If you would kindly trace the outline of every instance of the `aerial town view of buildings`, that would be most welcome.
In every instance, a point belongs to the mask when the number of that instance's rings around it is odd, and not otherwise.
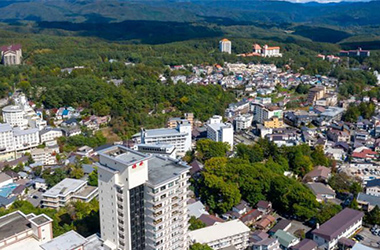
[[[228,104],[223,112],[211,115],[202,121],[191,111],[167,119],[165,127],[144,128],[130,137],[91,147],[89,143],[81,143],[79,137],[95,138],[111,125],[112,114],[99,115],[89,114],[80,105],[49,108],[34,103],[32,97],[17,88],[0,102],[2,119],[0,125],[0,217],[0,249],[58,250],[89,250],[198,249],[190,247],[201,245],[214,249],[259,250],[373,249],[380,248],[380,229],[365,218],[378,210],[380,205],[380,172],[378,163],[380,146],[380,102],[375,97],[365,96],[358,98],[341,99],[338,90],[340,83],[336,77],[305,73],[267,63],[243,63],[238,61],[234,63],[167,66],[166,71],[178,73],[171,76],[161,73],[159,80],[161,84],[218,85],[225,91],[232,91],[236,97],[235,101]],[[228,172],[231,163],[237,169],[250,163],[259,168],[268,167],[280,181],[295,183],[313,199],[290,201],[284,189],[281,197],[273,197],[270,192],[280,192],[273,186],[267,187],[263,178],[243,179],[253,183],[242,183],[219,189],[230,178],[245,178],[246,172]],[[97,203],[96,218],[100,231],[85,237],[71,228],[63,233],[53,234],[58,224],[55,219],[63,209],[78,220],[86,220],[73,210],[77,206],[92,206]],[[282,58],[287,52],[278,46],[253,43],[251,52],[234,55],[233,39],[221,39],[218,44],[220,52],[240,58],[258,57],[267,58]],[[22,45],[1,46],[1,63],[8,67],[22,64]],[[326,60],[331,63],[342,63],[344,57],[370,57],[370,50],[340,51],[339,55],[317,55],[318,60]],[[360,116],[353,120],[344,119],[353,106],[374,109],[369,117]],[[253,185],[229,205],[219,207],[232,197],[234,188],[244,190],[244,184]],[[309,218],[302,202],[312,203],[313,209],[326,217],[314,215]],[[70,75],[86,66],[73,66],[58,71]],[[21,202],[30,202],[30,213],[19,210]],[[282,201],[286,201],[294,213],[284,212]],[[302,165],[299,170],[288,167],[292,161]],[[110,84],[122,84],[123,79],[108,79]],[[248,195],[256,194],[256,190],[266,190],[264,194],[253,198]],[[208,189],[200,187],[208,176]],[[286,161],[286,168],[278,168],[280,161]],[[298,190],[291,189],[296,197]],[[226,176],[218,176],[224,171]],[[256,156],[261,160],[253,161]]]

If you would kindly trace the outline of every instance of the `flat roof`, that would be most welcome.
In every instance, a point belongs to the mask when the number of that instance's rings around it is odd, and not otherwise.
[[[153,129],[145,130],[145,137],[159,137],[169,135],[175,135],[186,134],[180,132],[176,129],[164,128],[160,128],[158,129]]]
[[[222,128],[230,128],[231,126],[231,124],[223,123],[211,123],[213,124],[208,124],[206,125],[215,131],[220,130]]]
[[[137,162],[148,159],[150,157],[144,154],[125,147],[120,145],[116,145],[111,147],[110,147],[103,150],[99,151],[99,155],[108,158],[112,159],[119,162],[123,164],[130,165],[135,162]]]
[[[86,198],[91,194],[97,191],[98,187],[92,186],[86,186],[86,187],[75,195],[77,197],[81,197]]]
[[[244,223],[239,220],[228,221],[223,223],[219,223],[212,226],[207,227],[192,231],[189,232],[189,235],[192,241],[194,241],[203,244],[215,241],[229,237],[234,235],[246,233],[248,234],[250,232],[250,228],[245,225]]]
[[[191,167],[177,160],[165,157],[157,156],[152,156],[148,161],[148,175],[149,183],[153,185],[158,185],[165,182],[169,181],[172,179],[176,178],[181,174],[190,170]]]
[[[18,211],[16,211],[16,212],[5,215],[0,218],[0,240],[3,240],[10,237],[14,235],[25,231],[31,229],[30,223],[28,219],[25,216],[25,215]]]
[[[317,229],[313,230],[312,233],[329,240],[333,239],[343,232],[348,228],[353,225],[356,221],[363,218],[364,214],[364,213],[353,209],[347,208],[346,208],[340,212],[329,220],[323,224]]]
[[[74,192],[81,187],[87,183],[87,181],[83,180],[68,178],[66,178],[60,182],[53,187],[46,191],[43,195],[44,196],[56,197],[61,196],[65,196],[72,192]]]
[[[10,105],[5,107],[1,110],[4,112],[23,112],[23,111],[19,106],[15,105]]]
[[[0,123],[0,132],[5,132],[12,131],[12,128],[9,124],[5,123]]]
[[[41,250],[40,243],[38,240],[33,237],[29,237],[19,241],[7,246],[5,249],[8,250],[18,250],[22,249],[33,250]]]
[[[72,250],[84,245],[86,243],[86,239],[75,231],[71,230],[71,231],[57,237],[46,243],[41,245],[41,248],[45,250]]]
[[[15,127],[13,130],[14,134],[17,135],[23,135],[37,133],[40,131],[36,128],[32,128],[24,130],[19,129],[21,128]]]
[[[51,219],[44,214],[40,214],[42,215],[39,215],[31,219],[30,220],[34,223],[38,225],[42,225],[48,222],[52,222],[52,219]]]

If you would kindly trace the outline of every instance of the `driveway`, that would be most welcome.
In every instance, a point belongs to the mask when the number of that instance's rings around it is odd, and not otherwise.
[[[380,244],[378,244],[376,243],[378,242],[380,243],[380,236],[376,236],[372,234],[368,228],[363,227],[363,229],[359,234],[363,236],[364,238],[364,240],[359,243],[361,243],[366,246],[371,247],[376,249],[380,249]]]

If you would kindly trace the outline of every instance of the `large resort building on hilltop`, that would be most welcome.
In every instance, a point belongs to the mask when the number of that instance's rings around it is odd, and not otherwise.
[[[1,49],[1,63],[5,65],[19,65],[21,64],[22,56],[22,49],[21,45],[17,44],[19,45],[2,46]]]

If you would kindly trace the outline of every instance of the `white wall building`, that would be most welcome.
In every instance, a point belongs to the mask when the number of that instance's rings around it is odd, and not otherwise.
[[[235,129],[236,131],[245,130],[252,126],[253,118],[254,117],[250,114],[242,114],[244,115],[240,115],[234,119],[235,127]]]
[[[45,130],[41,130],[39,134],[40,134],[40,139],[41,143],[48,142],[46,141],[51,141],[63,136],[63,131],[60,129],[43,129]]]
[[[221,39],[223,40],[219,41],[219,49],[221,52],[225,52],[226,53],[231,54],[231,50],[232,46],[231,41],[230,41],[227,39]]]
[[[280,47],[276,46],[278,47],[269,47],[268,45],[264,45],[262,48],[262,56],[265,57],[282,57],[282,54],[280,52]]]
[[[187,151],[191,150],[192,146],[192,141],[191,126],[190,122],[185,124],[180,124],[174,129],[167,128],[157,129],[152,129],[148,130],[144,129],[141,130],[141,143],[148,144],[155,144],[160,143],[169,144],[175,146],[177,150],[178,155],[184,156]]]
[[[279,118],[280,119],[282,119],[283,115],[283,111],[279,108],[275,106],[259,104],[260,103],[253,103],[251,107],[253,110],[254,115],[253,120],[259,123],[263,124],[265,120],[269,119],[275,116]]]
[[[168,144],[156,143],[158,144],[139,144],[135,145],[133,149],[142,153],[156,155],[167,156],[174,159],[177,157],[177,152],[176,148],[172,145]]]
[[[36,149],[32,149],[30,153],[31,153],[32,158],[34,161],[35,162],[41,163],[44,165],[53,165],[57,163],[57,162],[55,154],[55,150],[47,148],[39,149],[41,148],[34,148]]]
[[[207,125],[207,138],[212,140],[216,142],[226,142],[230,145],[231,149],[233,148],[234,132],[232,124],[226,123],[222,123],[221,120],[221,116],[214,116],[209,119],[209,121]]]
[[[13,128],[8,124],[0,124],[0,154],[15,151],[25,150],[31,148],[38,146],[40,142],[37,129],[32,129],[22,130],[17,127]]]
[[[17,65],[21,64],[22,54],[22,49],[21,45],[17,44],[18,45],[2,46],[1,49],[1,63],[5,65]]]
[[[15,105],[6,106],[2,110],[3,121],[9,124],[13,127],[18,127],[22,129],[25,129],[29,127],[34,128],[41,130],[47,126],[47,122],[33,110],[25,96],[21,94],[14,99]]]
[[[318,228],[312,231],[313,236],[313,240],[317,243],[319,248],[328,250],[333,249],[337,246],[339,239],[343,237],[349,238],[362,227],[362,220],[364,216],[363,212],[355,210],[348,208],[346,208],[340,212],[329,220],[323,224]]]
[[[68,203],[74,201],[90,202],[94,198],[98,195],[98,187],[88,186],[87,181],[78,179],[66,178],[60,182],[53,187],[48,190],[44,194],[43,192],[42,206],[45,207],[59,209],[57,208],[64,207]]]
[[[215,250],[223,249],[229,247],[233,246],[238,250],[245,250],[248,246],[250,228],[245,225],[244,223],[239,220],[233,220],[222,223],[218,223],[211,226],[195,230],[189,232],[190,240],[194,243],[206,244]]]
[[[190,167],[176,160],[159,156],[149,156],[121,146],[114,146],[99,152],[98,168],[99,178],[99,190],[101,237],[104,241],[104,246],[110,249],[137,250],[159,250],[188,249],[188,226],[187,197],[189,184],[188,179],[188,174]]]
[[[20,211],[16,211],[9,214],[0,217],[1,224],[0,239],[0,249],[7,249],[11,250],[22,249],[26,249],[30,250],[41,249],[40,245],[52,239],[53,237],[53,231],[52,224],[53,220],[44,214],[36,215],[32,213],[27,215],[26,215]]]
[[[17,127],[13,129],[14,140],[15,144],[15,150],[24,150],[38,146],[40,144],[39,133],[38,129],[35,128],[31,129],[22,130]]]
[[[380,196],[380,179],[375,179],[373,180],[367,181],[366,188],[366,194],[376,196]]]
[[[27,128],[28,124],[28,120],[24,118],[24,111],[21,107],[14,105],[9,105],[11,106],[7,106],[2,109],[3,122],[10,124],[13,127],[17,126],[23,129]]]

